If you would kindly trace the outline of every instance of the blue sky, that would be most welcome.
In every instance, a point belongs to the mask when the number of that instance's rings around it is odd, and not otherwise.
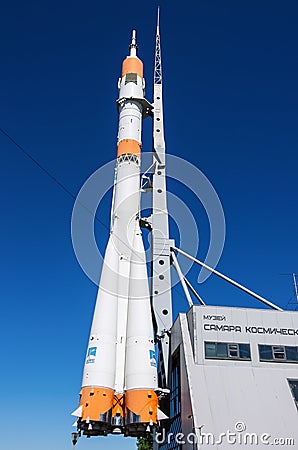
[[[297,128],[298,110],[297,70],[298,7],[295,1],[185,1],[161,1],[161,18],[167,152],[183,157],[199,167],[212,183],[220,198],[226,215],[227,233],[225,247],[218,269],[284,308],[292,297],[291,279],[281,273],[297,272]],[[76,406],[80,387],[82,367],[97,288],[83,273],[76,260],[71,244],[70,221],[74,201],[15,147],[6,137],[0,134],[1,163],[1,285],[1,315],[2,369],[0,375],[2,407],[2,448],[32,450],[70,449],[71,418],[69,414]],[[0,125],[75,195],[88,177],[99,167],[115,157],[117,128],[117,113],[115,105],[121,62],[126,55],[132,27],[138,30],[139,56],[144,60],[147,85],[147,97],[151,100],[156,2],[139,2],[132,11],[128,2],[27,1],[13,0],[2,5],[0,23],[0,48],[1,60],[0,83]],[[258,305],[212,276],[198,289],[208,304]],[[180,187],[168,183],[187,202],[200,226],[201,237],[199,255],[203,259],[208,243],[208,224],[201,206]],[[81,439],[77,449],[108,448],[134,449],[134,440]],[[188,309],[178,287],[174,294],[174,312]],[[144,151],[151,150],[150,121],[144,124]],[[108,230],[97,223],[98,245],[104,247]],[[108,199],[100,218],[109,225]],[[198,272],[194,267],[189,276],[194,284]]]

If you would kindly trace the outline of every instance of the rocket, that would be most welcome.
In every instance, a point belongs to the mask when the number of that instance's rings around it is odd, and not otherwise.
[[[76,423],[79,435],[82,433],[88,437],[113,433],[121,433],[127,436],[139,436],[151,430],[158,420],[157,372],[149,289],[145,253],[140,226],[140,175],[142,119],[151,113],[152,106],[144,97],[143,63],[137,56],[136,32],[133,31],[128,55],[122,63],[122,75],[118,82],[119,96],[117,103],[119,117],[116,166],[112,205],[110,237],[106,248],[85,362],[79,406],[73,413],[78,419]]]

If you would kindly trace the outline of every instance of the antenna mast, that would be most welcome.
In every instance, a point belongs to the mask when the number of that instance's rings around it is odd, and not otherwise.
[[[298,307],[298,293],[297,278],[296,279],[297,275],[294,273],[292,274],[293,278],[294,286],[294,290],[296,302],[296,307]]]
[[[154,84],[162,84],[162,75],[161,54],[160,39],[159,22],[160,14],[160,10],[158,7],[157,19],[156,38],[155,55],[154,76]]]
[[[296,274],[294,273],[292,274],[293,278],[294,286],[295,296],[298,304],[298,292],[297,283]]]

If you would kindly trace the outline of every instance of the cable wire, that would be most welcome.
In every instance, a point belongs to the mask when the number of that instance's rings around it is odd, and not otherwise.
[[[41,170],[53,181],[66,193],[75,201],[77,197],[57,178],[47,169],[35,158],[21,145],[6,131],[0,127],[0,132],[7,138],[27,157]],[[110,228],[103,222],[98,218],[95,213],[95,220],[103,226],[106,230],[110,232]],[[93,213],[88,207],[80,202],[81,206],[87,211],[91,214]],[[172,286],[172,289],[176,291],[180,296],[184,297],[175,286]],[[124,242],[118,237],[117,237],[123,244],[128,245]],[[132,250],[133,253],[141,258],[139,255]],[[163,319],[159,317],[162,322],[165,326]]]

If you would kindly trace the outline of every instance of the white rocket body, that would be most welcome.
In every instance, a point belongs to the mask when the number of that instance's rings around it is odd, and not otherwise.
[[[157,384],[157,374],[147,270],[144,247],[139,222],[140,196],[140,156],[143,109],[146,102],[144,98],[144,84],[142,63],[136,56],[136,45],[134,32],[129,55],[124,61],[122,68],[122,77],[119,81],[119,106],[118,148],[111,220],[111,232],[106,250],[98,292],[84,369],[80,405],[76,413],[79,417],[79,429],[88,435],[107,434],[117,427],[125,434],[133,436],[157,422],[158,399],[156,394]]]

